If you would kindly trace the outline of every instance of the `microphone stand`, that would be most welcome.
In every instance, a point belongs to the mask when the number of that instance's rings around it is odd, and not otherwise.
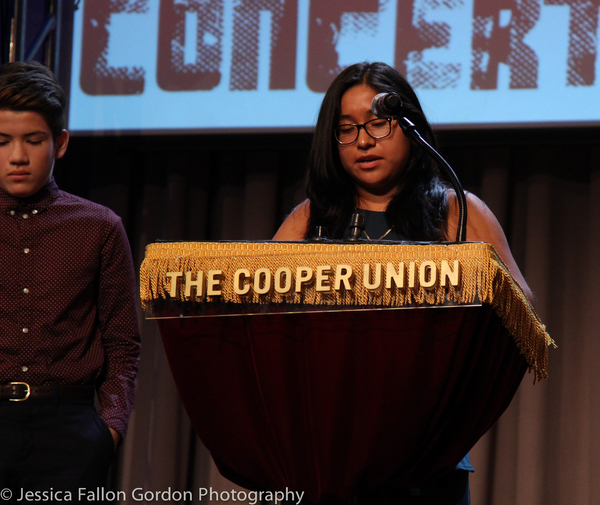
[[[459,210],[459,218],[456,238],[456,242],[466,241],[467,209],[467,204],[464,190],[459,180],[451,166],[447,162],[420,134],[416,129],[415,125],[406,117],[394,115],[393,117],[397,119],[405,135],[411,138],[421,145],[425,149],[427,153],[440,163],[449,177],[452,185],[457,197]]]
[[[365,226],[365,218],[363,214],[357,212],[351,215],[350,231],[349,235],[346,240],[349,241],[354,242],[359,240],[361,236]]]

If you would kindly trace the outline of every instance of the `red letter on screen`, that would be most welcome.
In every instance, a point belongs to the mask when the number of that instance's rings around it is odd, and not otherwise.
[[[161,0],[160,6],[157,71],[157,83],[165,91],[210,90],[218,85],[221,78],[220,67],[222,55],[223,20],[223,0],[192,0],[184,3],[176,0]]]
[[[595,83],[595,70],[597,35],[600,0],[544,0],[545,5],[569,5],[570,9],[567,84],[573,86],[589,86]]]
[[[509,89],[537,88],[538,58],[534,50],[523,42],[526,35],[534,27],[540,16],[540,0],[523,0],[519,2],[512,0],[475,0],[473,27],[473,56],[471,89],[496,89],[498,85],[498,63],[506,63],[510,68],[510,76]]]
[[[82,54],[80,76],[80,84],[83,91],[90,95],[124,95],[141,94],[144,89],[144,69],[140,67],[114,67],[108,66],[107,56],[109,44],[109,33],[108,29],[111,14],[118,14],[125,13],[130,14],[143,13],[147,11],[147,0],[139,0],[133,3],[124,2],[119,0],[111,0],[107,1],[90,1],[84,3],[82,38]]]
[[[441,89],[455,85],[460,77],[460,64],[440,63],[423,59],[423,49],[442,47],[449,45],[451,34],[448,23],[426,22],[427,10],[444,9],[450,10],[462,7],[462,0],[430,0],[426,2],[397,2],[395,57],[395,68],[404,75],[414,88]]]
[[[341,29],[341,22],[342,14],[346,12],[379,12],[379,0],[339,0],[325,1],[310,1],[307,83],[310,89],[316,92],[325,92],[332,81],[342,69],[338,62],[338,55],[336,49],[336,39]]]
[[[297,15],[298,6],[296,0],[240,0],[235,3],[234,14],[234,29],[230,84],[230,90],[250,90],[257,89],[258,80],[259,58],[260,12],[267,13],[270,19],[269,34],[270,60],[269,89],[295,89]]]

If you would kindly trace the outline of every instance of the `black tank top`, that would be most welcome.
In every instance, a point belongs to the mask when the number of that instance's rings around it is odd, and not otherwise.
[[[361,209],[357,209],[357,212],[365,216],[365,228],[361,237],[362,239],[379,240],[385,240],[396,241],[409,240],[393,229],[388,233],[390,226],[388,223],[384,212]],[[349,233],[349,226],[344,235],[345,239]]]

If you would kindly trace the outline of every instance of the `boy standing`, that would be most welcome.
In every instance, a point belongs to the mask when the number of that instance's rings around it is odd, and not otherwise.
[[[136,291],[130,248],[120,218],[107,208],[59,190],[53,178],[54,161],[64,155],[69,139],[64,116],[66,101],[63,90],[47,67],[35,62],[5,64],[0,69],[0,434],[0,489],[9,489],[14,500],[27,492],[51,491],[63,501],[79,501],[82,489],[91,491],[104,486],[115,447],[124,438],[134,399],[134,382],[137,372],[140,342],[136,311]],[[99,410],[94,409],[95,392],[98,396]]]

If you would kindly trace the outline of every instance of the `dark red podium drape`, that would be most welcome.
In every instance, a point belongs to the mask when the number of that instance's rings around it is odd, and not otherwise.
[[[389,481],[400,487],[412,487],[452,469],[507,408],[528,365],[493,309],[485,304],[480,307],[456,307],[260,315],[252,316],[158,319],[158,323],[174,377],[193,425],[224,476],[247,488],[257,490],[302,490],[313,503],[328,497],[344,499]]]

